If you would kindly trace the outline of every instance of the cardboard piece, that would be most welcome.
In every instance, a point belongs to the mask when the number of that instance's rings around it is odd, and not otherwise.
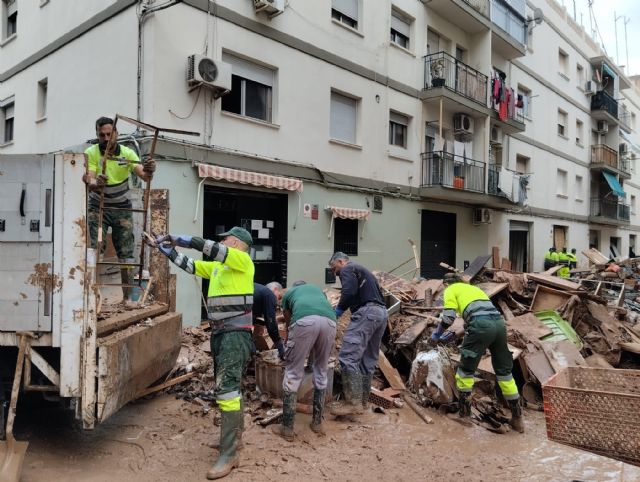
[[[547,357],[543,351],[534,351],[536,352],[529,353],[524,356],[524,360],[528,370],[538,381],[541,384],[545,383],[548,379],[554,375],[555,373]]]

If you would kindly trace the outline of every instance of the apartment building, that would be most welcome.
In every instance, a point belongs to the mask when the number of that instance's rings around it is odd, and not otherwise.
[[[553,243],[583,250],[593,243],[605,252],[612,243],[622,254],[635,245],[637,189],[634,153],[639,155],[635,119],[640,101],[632,83],[552,0],[428,0],[327,0],[322,2],[263,0],[180,1],[88,0],[81,2],[1,0],[0,80],[0,156],[83,148],[93,134],[93,120],[102,115],[124,114],[157,126],[199,132],[199,136],[162,135],[156,149],[159,166],[152,186],[170,189],[170,230],[210,237],[236,223],[253,230],[257,281],[304,279],[321,284],[332,281],[325,269],[330,254],[339,248],[371,268],[390,270],[412,258],[408,237],[418,243],[422,276],[441,276],[440,261],[460,267],[497,245],[516,270],[541,269],[543,254]],[[178,306],[189,324],[199,320],[200,295],[187,275],[178,272]],[[150,150],[150,134],[120,121],[119,131],[143,155]],[[401,266],[400,273],[411,269],[411,263]]]

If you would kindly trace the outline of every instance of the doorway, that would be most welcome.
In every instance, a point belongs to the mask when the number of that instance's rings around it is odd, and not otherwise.
[[[529,235],[530,223],[517,221],[510,221],[509,230],[509,258],[512,264],[512,269],[516,271],[525,272],[529,272]]]
[[[567,227],[565,226],[553,225],[553,245],[559,253],[562,249],[566,247],[567,231]]]
[[[425,278],[442,278],[447,271],[443,268],[439,266],[440,261],[455,267],[456,257],[456,215],[452,213],[448,213],[425,210],[423,210],[421,216],[421,276]]]

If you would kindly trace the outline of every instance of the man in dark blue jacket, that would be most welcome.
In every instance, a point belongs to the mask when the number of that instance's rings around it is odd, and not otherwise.
[[[274,348],[277,348],[281,359],[284,359],[284,345],[279,334],[278,324],[276,320],[276,309],[278,302],[278,297],[282,296],[283,286],[277,282],[272,282],[266,285],[267,286],[254,282],[253,308],[252,311],[254,328],[261,325],[265,326],[270,337],[274,344]]]
[[[341,366],[344,397],[343,402],[332,407],[331,413],[337,416],[362,414],[367,405],[374,371],[378,361],[380,344],[387,325],[387,313],[383,295],[376,279],[370,271],[359,264],[351,262],[345,253],[336,252],[329,261],[329,266],[340,279],[342,288],[340,300],[336,308],[336,317],[340,317],[347,308],[351,310],[351,319],[344,336],[339,356],[339,361]]]

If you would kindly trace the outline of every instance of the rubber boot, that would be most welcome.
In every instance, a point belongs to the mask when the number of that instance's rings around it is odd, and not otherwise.
[[[371,385],[373,377],[372,375],[366,375],[362,374],[362,403],[363,411],[367,411],[369,408],[369,398],[371,390]]]
[[[520,433],[524,433],[524,422],[522,412],[522,407],[519,398],[515,400],[508,400],[509,407],[512,413],[512,417],[509,424],[513,429]]]
[[[362,401],[362,375],[358,372],[348,372],[344,371],[342,375],[343,379],[343,386],[344,400],[332,406],[330,411],[332,415],[336,416],[359,415],[363,414]]]
[[[471,393],[469,392],[459,392],[459,418],[469,418],[471,415],[471,401],[470,397]]]
[[[220,452],[218,458],[213,466],[206,474],[207,479],[212,480],[221,478],[226,476],[235,468],[239,466],[239,457],[237,453],[237,444],[238,436],[242,422],[243,414],[239,409],[238,411],[221,411],[221,418]]]
[[[130,268],[121,268],[121,281],[122,285],[131,285],[133,280],[132,279],[131,272]],[[131,301],[131,294],[132,288],[128,286],[122,286],[123,302],[126,303]]]
[[[272,432],[290,442],[294,442],[294,422],[296,410],[297,394],[296,392],[283,391],[283,406],[282,425],[272,425]]]
[[[236,450],[240,450],[244,448],[243,441],[243,435],[245,428],[244,405],[244,401],[241,397],[240,410],[242,413],[241,423],[236,446]],[[220,446],[220,441],[218,440],[206,445],[209,447],[214,449],[219,450]]]
[[[326,389],[314,389],[313,400],[313,406],[312,421],[310,425],[311,430],[317,434],[323,436],[325,435],[324,429],[322,424],[326,393]]]

